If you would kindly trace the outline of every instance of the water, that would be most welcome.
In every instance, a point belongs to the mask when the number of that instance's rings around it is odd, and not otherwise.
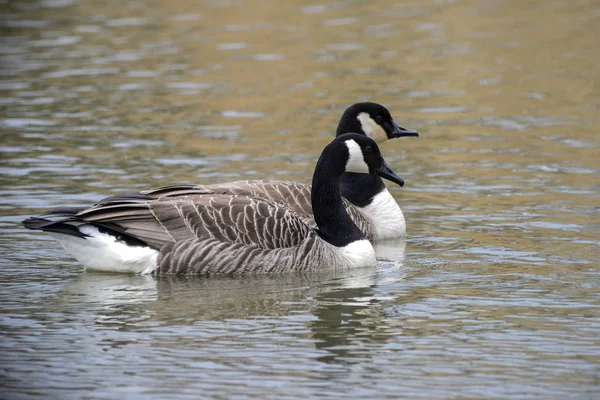
[[[169,398],[596,398],[600,392],[600,173],[598,125],[600,98],[600,9],[594,1],[420,1],[340,2],[150,1],[111,2],[44,0],[2,4],[0,51],[1,134],[0,261],[0,381],[2,398],[152,399]],[[408,241],[379,244],[376,268],[304,275],[209,279],[197,278],[160,278],[87,273],[47,236],[22,229],[18,221],[57,205],[87,205],[108,194],[174,183],[209,183],[239,179],[272,178],[309,182],[316,157],[332,135],[345,106],[364,99],[384,103],[403,126],[419,130],[421,137],[388,142],[381,147],[389,163],[407,180],[404,188],[391,188],[408,218]]]

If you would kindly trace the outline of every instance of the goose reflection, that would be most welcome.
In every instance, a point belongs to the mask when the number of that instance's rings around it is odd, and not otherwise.
[[[326,292],[322,292],[317,295],[315,306],[311,312],[316,318],[308,324],[317,349],[325,350],[327,354],[321,357],[320,362],[348,365],[364,361],[364,358],[369,358],[369,345],[375,343],[384,343],[393,333],[385,322],[386,318],[385,311],[381,306],[388,299],[378,291],[378,285],[385,281],[403,279],[401,266],[404,259],[406,242],[402,239],[391,239],[374,243],[379,265],[368,274],[361,277],[355,276],[348,276],[340,281],[341,285]],[[381,261],[388,261],[382,265]]]
[[[404,241],[388,241],[375,248],[385,254],[376,267],[341,271],[325,271],[288,275],[205,278],[194,276],[167,276],[163,277],[110,275],[89,272],[66,284],[59,296],[61,305],[82,307],[95,318],[99,328],[113,329],[117,324],[121,332],[165,328],[174,333],[181,327],[189,334],[185,326],[193,326],[200,335],[204,326],[214,335],[214,322],[234,321],[238,324],[252,325],[249,333],[259,325],[261,332],[273,330],[294,340],[310,340],[322,356],[317,359],[322,362],[346,365],[362,361],[368,354],[368,344],[385,342],[390,335],[383,306],[387,298],[378,287],[382,282],[396,281],[404,278],[403,260],[405,249]],[[228,323],[222,323],[222,329],[226,329]],[[224,337],[232,332],[222,331]],[[245,335],[237,330],[234,335]]]

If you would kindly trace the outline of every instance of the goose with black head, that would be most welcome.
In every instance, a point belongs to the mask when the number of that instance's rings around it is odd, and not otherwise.
[[[139,193],[112,196],[89,208],[66,207],[53,210],[39,217],[30,218],[22,222],[26,228],[48,232],[70,253],[89,269],[148,274],[197,274],[208,275],[258,273],[278,273],[329,268],[351,268],[375,265],[375,253],[371,244],[349,215],[340,192],[341,178],[346,173],[376,175],[401,185],[405,182],[392,171],[383,158],[375,141],[362,134],[348,133],[336,137],[323,151],[316,165],[312,181],[311,200],[316,229],[288,207],[264,198],[217,193],[156,199]]]
[[[406,226],[403,212],[379,176],[370,174],[361,174],[346,172],[341,176],[340,189],[349,215],[369,240],[374,241],[405,236]],[[270,180],[250,180],[206,185],[174,185],[141,192],[141,194],[160,199],[173,199],[183,196],[214,194],[229,194],[264,198],[278,204],[287,206],[305,220],[308,225],[315,226],[311,200],[311,186],[297,182]],[[389,111],[379,103],[363,102],[354,104],[346,109],[340,119],[336,132],[337,136],[352,132],[367,136],[379,143],[395,138],[419,136],[416,131],[404,128],[394,121]]]

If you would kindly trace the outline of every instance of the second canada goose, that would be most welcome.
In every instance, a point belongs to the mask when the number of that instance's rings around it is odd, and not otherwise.
[[[349,133],[337,137],[324,149],[318,161],[313,175],[311,197],[317,229],[313,229],[289,208],[262,198],[230,195],[182,196],[171,199],[157,200],[141,194],[128,194],[110,197],[89,208],[58,208],[43,215],[54,219],[34,217],[22,221],[26,228],[49,232],[70,253],[88,268],[109,271],[162,274],[204,274],[271,273],[330,268],[348,268],[375,265],[375,253],[373,247],[347,213],[340,192],[340,181],[343,173],[376,174],[402,186],[404,182],[384,161],[375,142],[364,135]]]
[[[360,174],[347,172],[342,175],[340,182],[341,195],[346,199],[347,211],[352,219],[369,240],[374,241],[404,236],[406,232],[406,223],[401,209],[379,176],[370,174]],[[206,185],[177,185],[139,192],[144,195],[159,199],[172,199],[182,196],[187,196],[220,193],[260,197],[282,205],[286,205],[299,215],[310,225],[315,226],[311,204],[311,186],[302,183],[285,181],[250,180]],[[361,133],[379,142],[406,136],[419,136],[416,131],[404,128],[393,120],[389,111],[378,103],[365,102],[354,104],[346,109],[340,120],[335,135],[351,132]]]

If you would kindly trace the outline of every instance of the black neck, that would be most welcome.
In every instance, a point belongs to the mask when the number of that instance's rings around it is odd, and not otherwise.
[[[340,119],[336,131],[336,137],[346,133],[361,133],[365,134],[362,125],[354,111],[350,108],[345,111]]]
[[[386,188],[385,185],[380,177],[376,175],[352,173],[346,172],[341,176],[340,187],[341,195],[348,200],[354,205],[358,207],[364,207],[370,204],[375,196]]]
[[[317,233],[325,240],[333,245],[341,247],[357,240],[365,239],[364,235],[355,224],[346,212],[340,192],[340,179],[345,167],[345,161],[335,157],[327,156],[327,150],[331,150],[330,144],[322,154],[317,164],[313,177],[311,199],[314,217],[318,228]]]

